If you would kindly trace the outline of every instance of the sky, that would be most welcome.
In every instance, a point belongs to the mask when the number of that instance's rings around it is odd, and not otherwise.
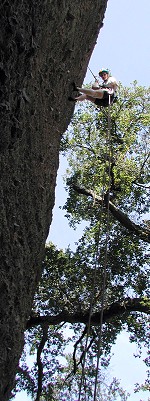
[[[102,68],[109,68],[113,76],[125,86],[129,86],[136,79],[139,85],[148,87],[150,83],[149,81],[150,73],[150,0],[108,0],[107,9],[105,15],[104,24],[101,30],[89,64],[89,66],[93,73],[98,76],[98,71]],[[114,356],[111,363],[111,374],[121,380],[121,385],[132,394],[130,401],[146,401],[150,400],[148,392],[144,393],[133,394],[133,389],[134,383],[144,381],[145,375],[145,367],[142,361],[132,356],[136,349],[135,345],[129,343],[128,338],[128,333],[124,333],[118,337],[116,345],[113,348]],[[68,222],[59,207],[64,205],[66,198],[66,194],[63,188],[63,177],[67,164],[65,159],[60,156],[60,166],[57,180],[56,195],[56,201],[53,213],[53,221],[47,241],[53,241],[58,247],[64,249],[70,244],[71,250],[75,249],[75,242],[80,236],[83,228],[83,224],[75,231],[68,227]],[[22,392],[15,397],[15,401],[29,401],[32,399],[23,392]],[[93,80],[91,73],[88,69],[84,82],[86,84]]]
[[[99,70],[103,67],[110,68],[112,75],[116,77],[123,85],[128,85],[136,79],[142,86],[149,86],[150,82],[149,78],[150,76],[150,39],[149,41],[150,33],[150,0],[108,0],[107,10],[105,14],[104,25],[101,30],[93,53],[89,65],[90,69],[97,75]],[[91,81],[91,74],[88,70],[85,80],[85,82]]]

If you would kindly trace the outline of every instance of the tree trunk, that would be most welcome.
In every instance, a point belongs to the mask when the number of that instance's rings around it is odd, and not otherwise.
[[[16,370],[23,345],[23,335],[27,320],[29,318],[34,292],[41,273],[41,264],[44,252],[44,246],[51,222],[57,171],[59,162],[59,148],[61,136],[69,124],[73,111],[73,104],[67,100],[71,92],[71,83],[74,81],[81,86],[104,16],[107,0],[61,0],[31,0],[1,0],[0,19],[0,106],[1,118],[0,141],[0,160],[1,174],[0,197],[1,246],[0,257],[0,359],[0,400],[5,401],[9,399],[14,380]]]

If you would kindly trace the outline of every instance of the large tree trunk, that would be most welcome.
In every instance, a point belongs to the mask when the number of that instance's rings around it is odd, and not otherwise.
[[[51,221],[57,172],[59,160],[59,147],[61,135],[67,127],[73,111],[73,105],[67,100],[71,90],[71,82],[76,81],[80,86],[83,80],[90,57],[103,21],[107,0],[35,0],[1,0],[0,15],[0,45],[1,49],[0,70],[0,109],[1,113],[0,152],[1,181],[0,190],[0,217],[1,227],[0,238],[1,242],[0,267],[0,400],[4,401],[9,399],[14,380],[16,370],[23,345],[23,335],[27,320],[30,314],[33,296],[40,275],[45,243]]]

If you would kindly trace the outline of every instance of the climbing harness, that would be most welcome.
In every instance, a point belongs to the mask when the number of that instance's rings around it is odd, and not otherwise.
[[[103,316],[104,308],[105,297],[106,277],[106,272],[108,256],[108,252],[109,230],[109,204],[110,194],[111,168],[110,164],[111,156],[111,139],[110,141],[111,135],[111,118],[110,114],[111,100],[109,94],[108,115],[108,119],[107,142],[107,146],[109,147],[108,151],[109,157],[109,183],[107,195],[107,212],[106,235],[105,252],[105,256],[103,270],[102,296],[101,303],[101,310],[99,327],[98,346],[96,372],[94,390],[94,401],[96,401],[97,388],[99,368],[99,364],[101,351],[102,333]],[[90,304],[89,317],[87,328],[87,332],[83,363],[82,368],[82,373],[79,392],[79,396],[78,401],[80,401],[81,397],[82,388],[84,384],[85,368],[86,356],[88,349],[88,341],[90,332],[93,303],[96,280],[96,274],[99,267],[100,261],[100,252],[99,245],[101,230],[102,211],[103,207],[104,199],[104,194],[106,170],[106,157],[105,160],[105,166],[103,180],[103,191],[102,189],[103,200],[101,204],[100,213],[99,225],[98,232],[98,237],[95,252],[95,258],[94,275],[93,286],[91,294]]]

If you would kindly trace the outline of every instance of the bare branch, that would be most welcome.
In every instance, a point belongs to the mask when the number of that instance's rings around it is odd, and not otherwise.
[[[73,359],[74,363],[74,375],[76,372],[76,366],[77,368],[76,359],[76,352],[78,344],[80,343],[86,334],[87,332],[87,327],[86,325],[82,333],[82,334],[79,339],[78,339],[74,345]]]
[[[78,345],[85,336],[87,332],[87,325],[86,325],[81,336],[80,337],[76,342],[74,346],[73,360],[74,362],[74,369],[69,373],[65,379],[65,383],[72,375],[75,375],[78,367],[81,363],[82,366],[82,362],[84,357],[87,352],[88,354],[88,352],[92,345],[96,336],[96,334],[93,329],[92,332],[93,335],[90,341],[89,345],[88,345],[86,350],[84,349],[82,353],[78,362],[79,363],[76,363],[76,359],[75,355],[76,351]]]
[[[146,189],[150,189],[150,186],[146,186],[145,184],[141,184],[135,181],[134,180],[133,184],[141,187]]]
[[[80,359],[77,365],[77,366],[81,363],[82,365],[82,361],[85,355],[86,352],[87,354],[92,345],[96,336],[96,332],[95,334],[93,329],[92,332],[93,335],[88,345],[86,350],[83,351],[80,357]]]

